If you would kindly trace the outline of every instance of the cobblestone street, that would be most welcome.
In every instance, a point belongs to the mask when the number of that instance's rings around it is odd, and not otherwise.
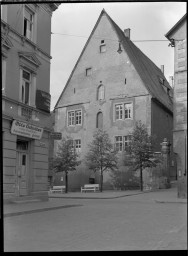
[[[41,211],[15,216],[8,216],[4,218],[4,251],[89,251],[134,250],[183,250],[187,249],[187,207],[186,200],[184,203],[178,202],[161,202],[162,198],[165,198],[165,192],[170,194],[173,190],[146,193],[124,197],[104,199],[104,200],[87,198],[83,199],[77,198],[51,198],[49,203],[53,203],[53,206],[63,206],[58,208],[52,208],[51,210]]]

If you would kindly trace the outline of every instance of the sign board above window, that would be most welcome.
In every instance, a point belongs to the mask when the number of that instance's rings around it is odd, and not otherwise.
[[[51,95],[49,93],[39,90],[37,90],[36,93],[36,108],[47,112],[50,113],[50,107]]]

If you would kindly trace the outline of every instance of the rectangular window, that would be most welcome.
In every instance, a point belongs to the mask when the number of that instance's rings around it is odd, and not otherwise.
[[[34,15],[29,9],[25,8],[24,15],[24,36],[29,39],[32,40],[33,38],[33,25]]]
[[[100,53],[102,53],[106,52],[106,45],[105,44],[101,44],[100,47]]]
[[[81,123],[81,110],[77,110],[79,111],[75,111],[76,115],[76,125],[80,125]]]
[[[28,142],[26,141],[17,140],[16,147],[17,150],[28,150]]]
[[[68,114],[68,126],[72,126],[75,125],[75,112],[73,111],[69,111]]]
[[[81,141],[82,140],[79,139],[75,140],[75,146],[76,152],[80,152],[81,150]]]
[[[29,105],[30,101],[30,94],[31,78],[31,73],[27,72],[28,71],[23,70],[22,75],[22,84],[21,95],[21,99],[22,103]]]
[[[132,119],[133,115],[133,112],[132,103],[126,103],[124,104],[116,104],[115,107],[115,120],[121,120]]]
[[[126,148],[130,145],[131,135],[126,135],[128,136],[124,136],[124,150],[126,150]]]
[[[115,149],[118,151],[122,151],[123,149],[123,137],[121,136],[115,136]]]
[[[86,76],[91,76],[92,72],[92,68],[87,68],[86,71]]]
[[[125,116],[124,114],[125,119],[130,119],[132,116],[132,104],[130,103],[126,104],[124,104],[124,110]]]
[[[80,110],[77,110],[73,111],[68,111],[68,126],[70,126],[81,125],[82,123],[82,111]]]
[[[122,120],[123,116],[123,108],[122,104],[119,104],[115,106],[115,114],[116,120]]]

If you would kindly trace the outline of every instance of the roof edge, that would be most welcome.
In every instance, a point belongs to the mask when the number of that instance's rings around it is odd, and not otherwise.
[[[172,27],[165,35],[164,35],[168,40],[170,36],[173,31],[174,30],[186,19],[187,13]]]
[[[82,50],[80,55],[77,60],[75,65],[66,83],[64,88],[63,89],[63,90],[58,99],[54,107],[54,111],[56,109],[62,96],[68,85],[78,64],[88,44],[97,26],[100,21],[101,18],[104,13],[107,15],[106,11],[104,10],[106,9],[103,9],[100,14],[98,19],[94,26],[94,27],[87,40]]]

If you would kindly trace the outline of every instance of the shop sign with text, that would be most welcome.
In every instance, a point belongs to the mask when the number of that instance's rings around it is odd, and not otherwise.
[[[36,139],[40,140],[42,136],[43,130],[44,129],[31,124],[16,120],[14,120],[12,124],[11,131],[12,134],[14,134],[30,138],[35,139]]]

